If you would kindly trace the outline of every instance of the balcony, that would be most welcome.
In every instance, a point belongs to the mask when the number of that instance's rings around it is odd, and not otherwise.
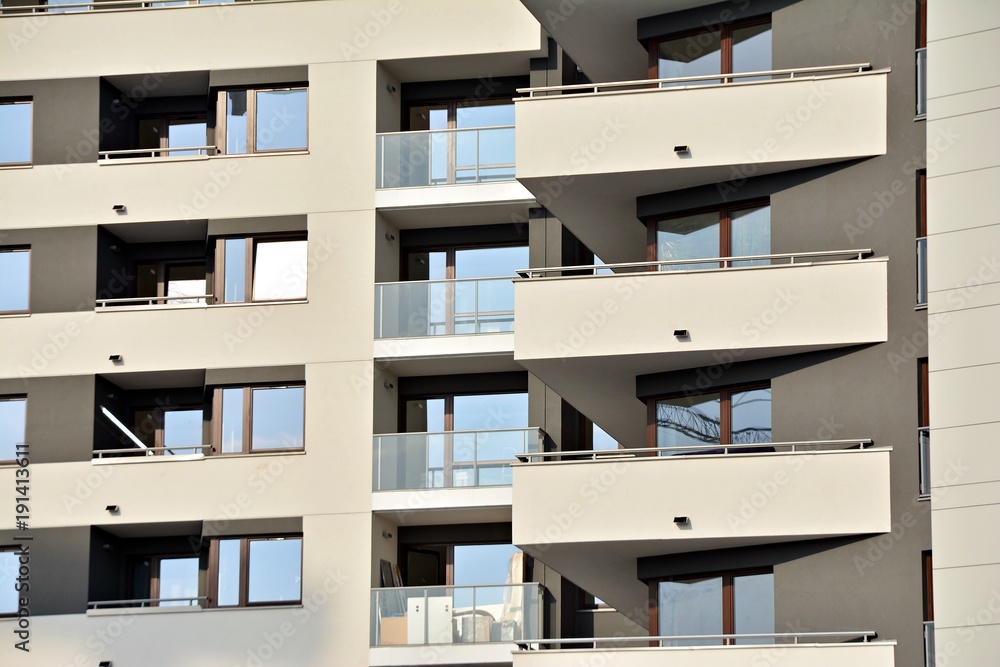
[[[875,641],[875,632],[840,633],[786,633],[774,635],[719,635],[719,645],[680,646],[663,646],[664,643],[676,641],[678,637],[624,638],[556,640],[547,641],[545,645],[555,647],[548,650],[521,650],[513,654],[513,667],[574,667],[598,663],[612,667],[656,667],[666,664],[676,667],[733,667],[751,665],[793,664],[808,667],[836,667],[849,664],[855,667],[893,667],[896,641]],[[651,648],[644,646],[650,639],[662,641],[660,646]],[[591,643],[594,648],[580,648],[581,644]],[[721,645],[735,640],[735,644]]]
[[[428,356],[499,354],[511,355],[513,348],[514,306],[514,286],[512,277],[380,283],[376,285],[375,304],[375,322],[376,358]]]
[[[887,259],[865,258],[869,250],[842,251],[526,270],[515,284],[516,305],[514,359],[592,419],[620,443],[645,443],[645,406],[635,399],[635,378],[639,375],[885,341],[887,334]]]
[[[539,428],[528,428],[375,435],[373,442],[373,510],[378,511],[396,511],[420,509],[434,509],[504,508],[502,520],[508,521],[511,498],[510,486],[513,480],[511,466],[518,456],[541,452],[544,434]],[[480,520],[484,518],[469,516],[469,520]]]
[[[870,441],[835,441],[662,448],[526,454],[514,468],[513,507],[513,543],[618,609],[645,609],[648,587],[635,578],[637,559],[648,556],[889,531],[890,525],[890,448],[873,448]],[[656,513],[635,510],[657,506]]]
[[[514,180],[515,131],[513,126],[388,133],[376,135],[376,188],[381,189],[498,182]]]
[[[608,262],[628,260],[628,249],[642,243],[644,233],[635,216],[635,201],[640,196],[885,154],[887,70],[869,71],[864,64],[721,75],[523,89],[524,98],[517,99],[517,178],[579,238]]]
[[[508,662],[517,642],[529,642],[541,638],[543,588],[536,583],[468,586],[402,587],[371,590],[371,665],[397,665],[426,663],[429,650],[435,664],[467,664]]]

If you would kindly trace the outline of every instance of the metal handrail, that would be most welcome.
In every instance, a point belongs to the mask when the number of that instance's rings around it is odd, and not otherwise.
[[[719,444],[707,443],[703,445],[613,449],[607,450],[577,450],[518,454],[517,457],[521,463],[543,462],[547,459],[559,459],[563,457],[575,457],[574,460],[597,460],[603,458],[629,458],[648,453],[717,450],[722,450],[724,454],[729,454],[730,449],[735,450],[766,447],[774,449],[787,447],[789,452],[817,451],[829,445],[835,451],[851,449],[847,446],[858,445],[858,451],[873,447],[874,441],[870,439],[844,440],[776,442],[738,444]],[[802,449],[803,446],[810,446],[814,449]],[[589,459],[580,457],[589,455]]]
[[[129,297],[123,298],[101,299],[95,300],[95,305],[106,307],[114,304],[136,302],[142,302],[137,305],[169,305],[167,304],[158,304],[153,302],[181,300],[184,299],[205,299],[207,301],[214,298],[214,294],[204,294],[200,295],[182,295],[168,296],[146,297]],[[201,306],[206,304],[197,304]]]
[[[491,588],[507,588],[523,586],[534,586],[540,589],[544,586],[538,582],[521,582],[519,583],[476,584],[454,585],[412,586],[390,587],[374,587],[369,590],[374,591],[403,591],[449,589],[447,590],[462,589]]]
[[[863,643],[868,643],[870,639],[878,639],[878,632],[865,630],[853,632],[816,632],[794,633],[767,633],[692,635],[623,636],[613,637],[579,638],[541,639],[529,642],[523,641],[517,642],[520,650],[538,650],[543,645],[555,645],[589,643],[607,642],[647,644],[654,641],[709,640],[715,639],[724,640],[732,639],[736,640],[743,639],[770,638],[774,639],[783,638],[793,639],[793,643],[798,644],[798,639],[807,637],[830,638],[838,637],[857,638],[862,638]]]
[[[199,157],[204,150],[206,156],[219,149],[214,145],[207,146],[172,147],[162,148],[150,148],[130,149],[107,151],[98,151],[99,158],[107,160],[114,155],[144,155],[150,153],[155,154],[159,154],[184,151],[190,151],[197,150]]]
[[[62,13],[75,13],[64,11],[68,8],[83,8],[89,11],[105,11],[117,9],[162,9],[177,8],[177,6],[154,7],[156,3],[170,0],[109,0],[97,2],[82,2],[53,5],[40,4],[36,5],[6,6],[0,6],[0,17],[6,14],[13,15],[31,13],[31,14]],[[243,2],[287,2],[304,0],[239,0]],[[186,6],[219,6],[215,4],[202,4],[196,1],[187,2]]]
[[[373,437],[417,436],[426,435],[453,435],[482,433],[503,432],[532,431],[536,430],[543,434],[542,429],[537,427],[510,427],[508,428],[480,429],[441,431],[417,432],[403,432],[374,434]]]
[[[138,603],[141,609],[156,603],[157,604],[167,602],[190,602],[189,606],[200,606],[196,604],[207,600],[208,596],[198,596],[197,597],[171,598],[128,599],[124,600],[94,601],[87,602],[87,608],[96,610],[102,607],[119,607],[125,605],[134,605]]]
[[[847,250],[819,251],[724,257],[711,257],[691,259],[633,262],[610,264],[576,265],[570,266],[518,269],[516,272],[521,279],[542,278],[548,273],[561,272],[593,271],[596,277],[599,270],[609,270],[635,268],[637,269],[667,266],[674,266],[722,263],[722,267],[700,270],[717,270],[721,268],[761,268],[759,267],[732,267],[732,262],[761,260],[788,259],[788,265],[796,264],[796,258],[828,257],[843,256],[860,260],[873,254],[872,249],[851,249]]]
[[[507,280],[513,281],[517,276],[497,276],[470,278],[437,279],[429,280],[394,281],[386,282],[377,282],[375,286],[400,285],[442,284],[449,283],[476,282],[483,282]]]
[[[515,129],[516,125],[499,125],[495,126],[470,127],[466,128],[451,128],[389,132],[376,133],[376,137],[389,136],[394,136],[408,134],[440,134],[492,130]]]
[[[765,76],[788,75],[788,80],[794,80],[797,74],[824,72],[851,72],[862,73],[872,68],[871,63],[855,63],[836,66],[823,66],[781,69],[761,71],[666,78],[583,84],[520,88],[516,89],[519,94],[528,94],[530,99],[537,93],[560,92],[578,90],[588,90],[594,93],[600,93],[602,88],[650,87],[654,85],[659,87],[664,83],[677,83],[707,81],[721,81],[725,84],[732,83],[736,79]],[[783,81],[783,79],[773,79],[770,81]]]
[[[186,450],[211,448],[212,444],[205,444],[193,445],[164,446],[156,447],[148,447],[144,449],[133,448],[115,449],[108,449],[94,450],[92,459],[103,459],[105,454],[134,454],[148,456],[154,455],[155,452],[160,451]]]

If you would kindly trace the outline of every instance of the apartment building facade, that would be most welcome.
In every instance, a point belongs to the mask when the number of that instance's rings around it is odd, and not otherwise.
[[[933,664],[935,627],[933,583],[963,567],[964,546],[932,544],[932,524],[948,524],[961,453],[930,457],[930,433],[948,407],[935,385],[964,343],[930,335],[954,274],[934,273],[939,202],[932,149],[955,160],[964,144],[935,100],[935,38],[955,50],[948,67],[961,68],[964,7],[931,3],[796,0],[694,1],[394,0],[106,1],[1,0],[0,87],[0,479],[11,502],[0,531],[0,657],[11,665],[539,665]],[[947,633],[959,633],[966,592],[946,596]],[[985,664],[966,649],[938,664]],[[949,541],[971,518],[943,530]]]

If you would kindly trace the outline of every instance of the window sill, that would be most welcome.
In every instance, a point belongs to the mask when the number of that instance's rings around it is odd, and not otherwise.
[[[925,114],[920,114],[915,116],[913,120],[916,122],[921,121],[925,121],[927,118],[926,112]]]
[[[917,304],[914,308],[915,311],[926,311],[928,308],[928,304],[924,303],[922,304]]]
[[[27,312],[15,311],[17,312],[0,312],[0,319],[17,318],[23,318],[30,317],[31,313]]]
[[[32,163],[13,163],[9,164],[0,164],[0,170],[30,169],[34,166]]]

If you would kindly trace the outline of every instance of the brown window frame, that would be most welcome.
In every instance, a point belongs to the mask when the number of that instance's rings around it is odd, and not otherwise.
[[[494,390],[496,391],[478,391],[422,394],[401,396],[398,405],[398,427],[400,433],[409,433],[406,429],[407,403],[413,401],[440,399],[445,400],[444,426],[443,433],[454,432],[454,399],[458,396],[474,396],[508,394],[521,394],[528,395],[528,391]],[[454,465],[454,441],[452,436],[445,436],[443,446],[443,470],[444,488],[451,488],[455,468],[466,468],[470,466]],[[477,459],[477,463],[489,463],[490,461],[480,462]]]
[[[658,73],[659,47],[662,42],[716,32],[720,32],[720,77],[732,73],[732,32],[738,29],[766,23],[773,25],[772,15],[768,14],[721,25],[717,28],[699,28],[661,35],[649,41],[648,49],[648,71],[649,79],[659,79]]]
[[[302,601],[303,567],[305,555],[303,533],[221,536],[212,538],[209,544],[208,579],[208,608],[231,609],[254,607],[289,606],[301,605]],[[298,600],[249,602],[249,546],[251,541],[266,541],[275,539],[298,539],[302,547],[299,566],[300,594]],[[239,582],[238,603],[234,605],[219,605],[218,600],[219,572],[219,543],[224,540],[240,540],[239,551]]]
[[[32,261],[31,254],[31,245],[11,245],[9,246],[0,246],[0,254],[23,252],[28,252],[28,308],[21,310],[0,310],[0,315],[10,315],[29,314],[31,311],[31,265]]]
[[[160,589],[160,565],[163,560],[180,559],[188,559],[193,558],[199,560],[198,592],[199,598],[202,592],[201,574],[203,561],[201,552],[179,553],[166,554],[162,553],[152,554],[142,554],[134,556],[129,559],[129,572],[127,597],[131,599],[143,599],[137,597],[133,585],[134,575],[137,563],[149,559],[149,587],[148,600],[158,600],[147,604],[151,607],[159,607]],[[200,606],[201,600],[195,600],[195,606]]]
[[[137,119],[136,132],[140,132],[139,127],[145,121],[156,121],[159,145],[155,147],[139,146],[140,133],[136,142],[136,147],[153,151],[161,151],[169,148],[169,126],[176,121],[192,121],[206,123],[206,134],[203,145],[207,145],[209,125],[207,113],[199,113],[195,112],[187,114],[171,114],[146,116]],[[166,152],[157,154],[153,157],[169,157],[172,153]],[[182,148],[196,148],[194,147],[177,147],[176,151]]]
[[[167,286],[169,282],[169,273],[172,268],[195,267],[200,268],[205,276],[204,280],[206,293],[208,289],[208,269],[207,264],[204,260],[190,259],[179,259],[177,260],[154,260],[148,261],[140,260],[134,261],[134,272],[136,279],[137,298],[164,299],[167,295]],[[156,273],[155,277],[157,288],[156,296],[138,295],[138,275],[140,268],[145,266],[153,267]],[[169,305],[170,301],[163,302]]]
[[[770,197],[748,200],[720,206],[713,206],[691,209],[662,216],[658,216],[647,220],[647,261],[652,262],[658,261],[657,256],[657,230],[659,223],[691,216],[716,212],[719,216],[720,229],[719,234],[719,257],[731,257],[731,249],[732,217],[734,212],[752,208],[771,207]]]
[[[216,89],[216,155],[261,155],[308,152],[310,143],[309,126],[309,86],[306,82],[280,85],[242,86],[234,86]],[[258,150],[256,146],[257,111],[257,93],[265,92],[288,91],[303,90],[306,94],[306,117],[305,121],[306,137],[306,145],[301,148],[265,149]],[[246,152],[229,154],[226,150],[228,139],[227,114],[227,94],[242,91],[247,94],[247,121]]]
[[[24,421],[25,439],[27,441],[27,395],[23,394],[15,394],[11,395],[0,395],[0,402],[24,401],[25,417]],[[17,447],[18,443],[14,443],[14,454],[13,458],[7,459],[0,458],[0,465],[13,464],[23,457],[18,451]],[[15,485],[20,482],[20,478],[16,478]]]
[[[505,95],[496,95],[485,97],[470,96],[460,97],[438,98],[423,100],[412,100],[404,103],[402,111],[402,118],[405,125],[404,131],[412,131],[411,115],[414,108],[423,107],[447,107],[448,118],[447,129],[457,129],[457,117],[458,109],[465,107],[495,106],[497,102],[507,102],[513,105],[515,98]]]
[[[721,577],[723,581],[722,603],[723,619],[723,630],[721,634],[735,634],[734,609],[735,604],[734,589],[734,581],[736,577],[761,574],[769,574],[774,575],[774,568],[770,566],[763,567],[695,573],[656,578],[649,581],[649,630],[650,636],[658,636],[659,630],[658,587],[661,582],[681,581]],[[722,645],[734,645],[736,640],[730,639],[725,639]]]
[[[308,300],[308,270],[306,278],[306,296],[280,299],[271,298],[263,299],[253,299],[254,275],[258,245],[262,243],[289,241],[305,241],[307,245],[306,253],[308,259],[308,234],[303,232],[296,234],[281,233],[275,234],[234,235],[214,237],[215,246],[214,255],[213,303],[219,305],[227,305],[261,303],[282,303],[303,302]],[[225,249],[226,241],[240,239],[245,241],[244,263],[244,301],[225,302]]]
[[[153,438],[153,447],[165,447],[165,423],[164,416],[166,412],[179,411],[198,410],[202,411],[203,436],[204,440],[204,429],[205,407],[202,403],[186,405],[171,406],[167,408],[161,406],[143,407],[137,407],[132,410],[134,431],[142,431],[137,419],[138,413],[148,413],[152,415],[154,423]],[[196,444],[189,447],[183,445],[178,449],[192,449],[198,452],[204,452],[206,448],[199,449]],[[152,454],[164,457],[167,453],[163,450],[155,450]],[[141,433],[134,433],[141,440],[143,439]],[[196,443],[203,446],[207,443]]]
[[[16,162],[0,162],[0,166],[5,167],[28,166],[33,165],[34,155],[34,113],[33,98],[16,98],[12,99],[0,99],[0,105],[6,105],[27,104],[31,107],[31,111],[28,129],[30,144],[30,154],[28,161]]]
[[[731,444],[732,434],[731,398],[733,393],[759,389],[771,389],[771,381],[763,381],[718,387],[695,393],[683,392],[676,392],[657,396],[647,399],[647,446],[653,448],[658,447],[657,439],[656,406],[659,401],[694,396],[700,396],[712,394],[719,394],[720,400],[720,445],[726,445]],[[712,447],[708,443],[705,448]]]
[[[304,452],[306,447],[305,436],[305,419],[306,415],[305,382],[290,382],[288,383],[265,383],[255,384],[221,385],[212,388],[211,453],[217,456],[228,456],[259,455],[273,453]],[[261,389],[278,389],[281,388],[303,388],[303,410],[302,414],[303,442],[301,447],[275,448],[256,450],[252,449],[253,391]],[[224,389],[243,389],[242,440],[242,449],[237,452],[222,452],[223,405],[222,398]]]
[[[21,547],[16,545],[0,544],[0,554],[6,553],[10,553],[14,554],[16,565],[20,565],[17,554],[21,553]],[[0,610],[0,618],[7,618],[16,617],[18,613],[18,609],[16,606],[13,611],[7,612]],[[21,596],[15,596],[19,598]]]

